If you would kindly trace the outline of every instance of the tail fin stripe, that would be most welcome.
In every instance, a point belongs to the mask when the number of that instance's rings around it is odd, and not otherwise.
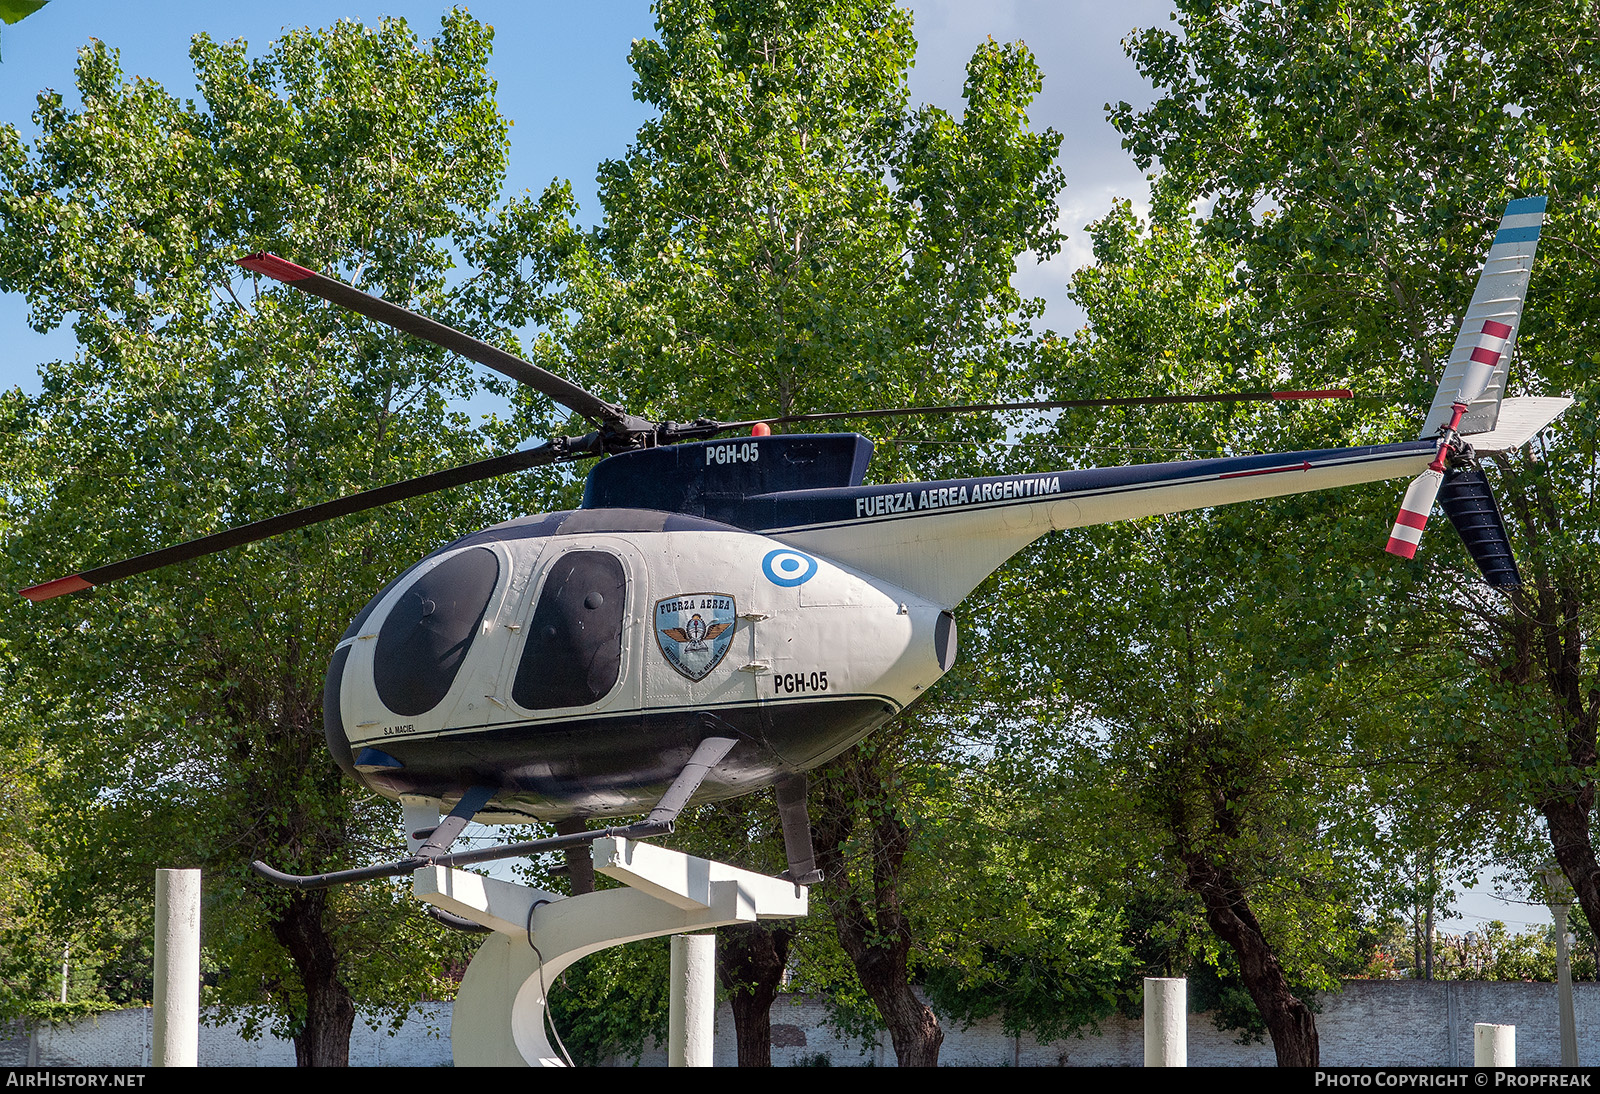
[[[1537,224],[1524,227],[1503,228],[1496,233],[1493,244],[1495,246],[1536,241],[1540,238],[1541,227]]]

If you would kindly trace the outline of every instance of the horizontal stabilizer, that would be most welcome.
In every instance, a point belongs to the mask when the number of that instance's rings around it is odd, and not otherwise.
[[[1503,400],[1495,427],[1487,432],[1473,433],[1463,430],[1461,435],[1479,454],[1488,454],[1509,451],[1522,446],[1573,404],[1574,400],[1568,397],[1516,397]]]

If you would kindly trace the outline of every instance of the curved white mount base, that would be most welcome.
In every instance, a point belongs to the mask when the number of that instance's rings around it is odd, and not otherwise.
[[[596,871],[625,883],[627,887],[568,897],[459,870],[431,866],[413,875],[414,896],[493,930],[471,962],[458,992],[452,1020],[452,1049],[455,1066],[562,1066],[562,1060],[548,1040],[545,1020],[546,992],[563,970],[584,956],[626,942],[769,918],[793,918],[807,915],[807,890],[792,883],[644,843],[605,837],[591,846]]]

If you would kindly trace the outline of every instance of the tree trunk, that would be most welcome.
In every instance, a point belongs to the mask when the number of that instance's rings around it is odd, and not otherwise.
[[[769,928],[758,922],[723,928],[718,931],[717,954],[719,978],[729,997],[735,1026],[739,1067],[772,1067],[770,1009],[781,984],[794,931],[784,927]]]
[[[1598,786],[1591,774],[1600,758],[1600,689],[1586,663],[1592,655],[1587,626],[1587,576],[1572,572],[1569,561],[1548,559],[1542,548],[1561,527],[1562,517],[1536,467],[1524,486],[1505,475],[1501,476],[1512,513],[1532,551],[1527,553],[1534,580],[1512,592],[1502,652],[1501,676],[1508,685],[1527,682],[1538,672],[1564,722],[1566,757],[1572,780],[1542,794],[1537,804],[1547,823],[1555,860],[1565,874],[1590,927],[1600,937],[1600,871],[1590,830]],[[1518,465],[1508,459],[1502,466],[1508,473]]]
[[[595,892],[595,873],[593,865],[592,845],[584,844],[564,849],[564,858],[570,883],[571,895],[576,896]],[[580,816],[571,816],[555,821],[553,828],[558,835],[570,835],[587,830],[587,820]]]
[[[1590,832],[1594,787],[1591,783],[1586,789],[1567,798],[1548,800],[1543,803],[1542,812],[1546,819],[1556,860],[1573,887],[1575,896],[1592,931],[1600,938],[1600,865],[1597,861]]]
[[[854,944],[845,943],[860,978],[888,1027],[899,1067],[937,1067],[943,1036],[937,1017],[912,991],[907,973],[906,948],[863,947],[857,938]],[[844,941],[844,932],[841,928],[840,937]]]
[[[1200,897],[1205,906],[1209,927],[1232,949],[1238,959],[1245,984],[1266,1025],[1274,1045],[1278,1066],[1319,1067],[1320,1049],[1314,1017],[1309,1007],[1293,994],[1277,958],[1253,914],[1241,885],[1225,870],[1216,866],[1200,853],[1183,853],[1187,887]]]
[[[274,935],[290,954],[305,989],[306,1009],[301,1026],[294,1036],[297,1067],[347,1067],[349,1062],[349,1042],[356,1011],[349,993],[337,976],[341,962],[322,920],[326,894],[322,890],[291,895],[285,909],[270,923]]]
[[[818,863],[827,878],[820,888],[827,895],[839,940],[888,1028],[900,1066],[936,1066],[943,1035],[936,1016],[912,991],[908,969],[913,938],[910,923],[902,908],[898,888],[900,872],[913,833],[899,820],[878,767],[881,755],[873,746],[861,746],[833,766],[823,780],[822,804],[813,827]],[[871,885],[847,864],[843,849],[856,825],[855,804],[861,798],[871,801]]]

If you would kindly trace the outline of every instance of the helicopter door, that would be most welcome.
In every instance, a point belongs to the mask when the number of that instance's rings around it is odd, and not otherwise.
[[[528,710],[548,710],[590,706],[601,701],[614,690],[625,669],[628,583],[623,560],[610,550],[576,549],[557,554],[544,568],[543,583],[525,628],[527,636],[517,666],[511,697],[518,706]]]

